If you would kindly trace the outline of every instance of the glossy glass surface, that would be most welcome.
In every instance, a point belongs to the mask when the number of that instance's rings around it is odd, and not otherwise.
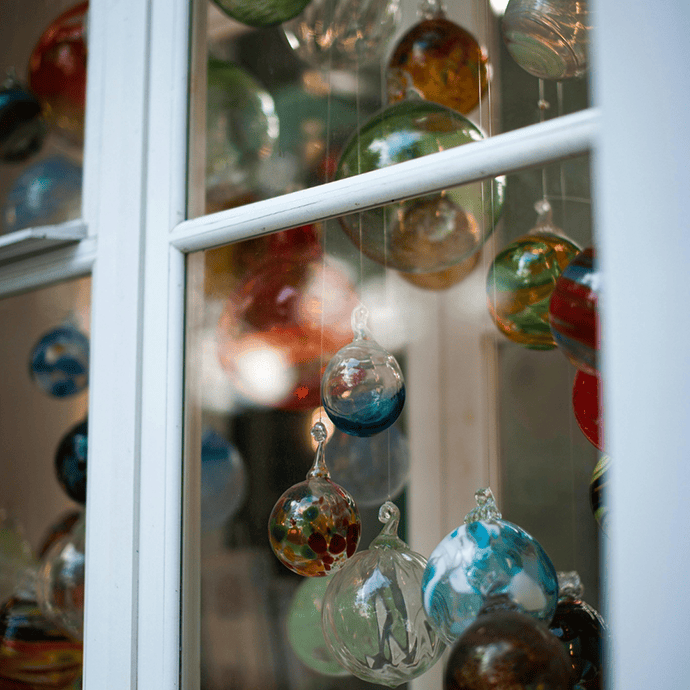
[[[24,161],[39,151],[43,144],[47,129],[42,113],[41,105],[37,98],[13,78],[10,75],[0,87],[0,160],[5,163],[14,163]]]
[[[270,26],[282,23],[292,18],[301,12],[310,0],[214,0],[215,4],[227,14],[234,19],[245,24],[256,27]]]
[[[399,276],[404,280],[419,288],[426,290],[437,291],[446,290],[467,278],[478,265],[480,258],[480,252],[478,252],[467,259],[456,265],[449,268],[438,271],[426,273],[415,273],[399,272]]]
[[[578,371],[573,384],[572,397],[573,410],[579,428],[591,443],[600,450],[604,451],[603,418],[601,384],[601,379],[599,375],[592,375],[582,371]]]
[[[609,509],[606,499],[606,493],[610,475],[611,459],[608,455],[602,455],[595,468],[592,474],[589,488],[590,502],[593,514],[602,531],[606,534],[609,517]]]
[[[31,547],[18,525],[4,510],[0,510],[0,602],[6,601],[13,593],[21,581],[26,569],[33,568],[36,564]]]
[[[85,420],[72,428],[61,440],[55,455],[55,469],[58,481],[68,496],[73,500],[83,505],[86,501],[88,441],[88,430],[87,421]]]
[[[422,556],[412,551],[397,535],[400,512],[393,503],[385,503],[381,508],[378,519],[385,523],[380,535],[371,543],[369,549],[356,554],[332,579],[324,597],[322,618],[324,635],[331,653],[353,674],[369,682],[395,687],[424,673],[438,660],[445,646],[426,618],[421,599],[421,582],[426,562]]]

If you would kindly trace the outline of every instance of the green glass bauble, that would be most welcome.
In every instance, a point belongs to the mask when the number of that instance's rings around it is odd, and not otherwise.
[[[310,0],[214,0],[214,3],[230,17],[242,23],[256,27],[273,26],[284,22],[298,15],[308,4]]]

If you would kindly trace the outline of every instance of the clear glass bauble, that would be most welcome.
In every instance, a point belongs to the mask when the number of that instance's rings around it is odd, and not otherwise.
[[[216,5],[230,17],[249,26],[262,27],[280,24],[294,17],[301,12],[310,0],[213,0]]]
[[[55,457],[55,468],[58,481],[63,489],[71,499],[83,505],[86,501],[87,478],[88,442],[88,422],[84,420],[70,429],[61,440],[58,446]]]
[[[339,221],[350,240],[369,258],[390,268],[409,273],[427,273],[441,270],[459,264],[476,253],[493,230],[502,210],[504,194],[504,177],[465,185],[422,197],[342,217]],[[337,166],[336,179],[345,178],[483,139],[485,135],[471,121],[458,113],[437,103],[420,100],[407,100],[390,105],[372,117],[345,144]]]
[[[10,72],[5,80],[0,86],[0,161],[7,163],[15,163],[25,161],[41,149],[47,132],[47,127],[43,117],[41,104],[34,94],[24,88]]]
[[[379,519],[385,524],[380,535],[373,540],[368,550],[358,553],[331,580],[323,601],[322,626],[328,647],[341,664],[359,678],[372,683],[395,687],[423,674],[438,660],[445,646],[427,619],[421,602],[421,581],[426,562],[422,556],[412,551],[397,535],[400,512],[394,504],[387,502],[380,508]]]
[[[387,42],[395,32],[399,24],[401,14],[399,0],[311,0],[300,15],[282,25],[288,42],[300,59],[316,67],[327,69],[354,69],[381,59]]]
[[[441,541],[431,554],[423,578],[424,607],[430,619],[447,643],[453,643],[473,621],[489,596],[505,594],[525,612],[547,624],[552,618],[557,604],[558,586],[556,571],[546,552],[533,537],[516,525],[501,519],[490,490],[484,489],[476,493],[479,507],[469,513],[464,524],[454,530]]]
[[[8,599],[20,583],[25,572],[36,565],[31,547],[18,525],[4,510],[0,509],[0,604]]]

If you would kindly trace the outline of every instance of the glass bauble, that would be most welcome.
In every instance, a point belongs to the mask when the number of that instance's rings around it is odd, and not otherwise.
[[[328,69],[355,69],[381,59],[387,40],[396,32],[400,19],[400,0],[311,0],[301,14],[283,25],[287,41],[301,59],[316,67]]]
[[[84,592],[85,576],[85,523],[83,515],[75,524],[69,534],[56,541],[43,558],[36,580],[36,593],[39,606],[46,617],[53,621],[61,628],[77,639],[83,639]]]
[[[585,75],[588,65],[588,52],[590,20],[587,0],[510,0],[502,19],[502,34],[508,51],[516,62],[526,71],[536,77],[543,79],[561,80]]]
[[[61,440],[55,455],[55,466],[58,482],[71,499],[84,505],[86,501],[88,441],[88,422],[84,420],[72,428]]]
[[[287,618],[287,627],[288,639],[292,649],[296,655],[306,666],[323,675],[332,676],[344,676],[350,674],[336,660],[327,647],[321,624],[323,599],[333,574],[326,577],[306,578],[296,591],[291,603]]]
[[[527,613],[540,620],[547,622],[551,620],[557,603],[558,587],[556,571],[546,552],[534,538],[519,527],[502,519],[489,489],[476,492],[478,507],[469,513],[464,523],[444,538],[431,554],[423,579],[424,607],[431,620],[448,643],[452,643],[472,623],[488,595],[506,594]]]
[[[439,103],[462,114],[468,114],[477,106],[487,90],[488,77],[487,56],[471,33],[448,19],[442,14],[426,17],[412,28],[400,39],[389,61],[386,76],[389,102],[396,102],[412,96]]]
[[[373,339],[366,325],[368,314],[366,308],[359,306],[352,313],[352,328],[355,337],[352,343],[342,348],[333,356],[324,372],[321,389],[322,404],[332,422],[339,430],[352,435],[366,437],[379,433],[392,425],[399,416],[404,406],[405,390],[402,372],[395,358]]]
[[[0,604],[12,595],[27,570],[35,566],[35,560],[30,546],[17,523],[0,508]]]
[[[449,268],[438,271],[426,273],[413,273],[399,272],[398,275],[406,281],[422,289],[437,291],[447,289],[460,282],[470,275],[479,262],[481,252],[479,251],[474,254],[460,263]]]
[[[609,479],[611,464],[611,458],[607,455],[602,455],[594,469],[590,482],[589,490],[590,496],[590,502],[593,514],[603,533],[607,534],[609,515],[609,509],[606,499],[606,495]]]
[[[237,200],[249,191],[256,191],[260,163],[271,156],[279,134],[279,124],[272,97],[254,77],[239,66],[210,57],[208,61],[206,119],[206,192],[207,214],[237,205]]]
[[[222,526],[239,510],[246,496],[247,480],[244,462],[236,447],[210,428],[203,433],[201,445],[201,531],[211,530]]]
[[[0,161],[7,163],[22,162],[38,152],[42,147],[47,131],[46,123],[43,117],[41,104],[34,94],[27,91],[10,73],[0,87]]]
[[[311,0],[213,0],[215,4],[229,16],[234,19],[249,26],[260,27],[271,26],[283,23],[299,14]]]
[[[444,690],[572,690],[572,674],[568,658],[563,648],[545,624],[525,614],[506,597],[490,597],[478,615],[476,621],[466,629],[451,651],[445,673]]]
[[[320,422],[316,422],[311,433],[318,444],[315,461],[305,481],[291,487],[279,498],[270,515],[268,528],[270,544],[279,560],[292,571],[304,576],[324,576],[339,569],[355,553],[361,533],[361,524],[358,510],[352,497],[343,488],[331,481],[324,459],[325,426]]]
[[[219,358],[237,390],[250,403],[285,409],[312,409],[320,404],[320,390],[322,367],[350,339],[349,330],[350,314],[357,302],[354,290],[346,275],[335,265],[323,259],[317,247],[294,253],[281,253],[268,259],[248,272],[229,299],[219,322],[217,332]]]
[[[394,687],[420,676],[436,662],[446,647],[427,619],[421,602],[421,583],[426,561],[422,556],[412,551],[397,535],[400,512],[394,504],[387,502],[379,510],[379,520],[385,524],[382,531],[372,542],[368,550],[356,554],[332,579],[324,597],[322,620],[324,636],[330,650],[342,665],[358,677],[369,682]]]
[[[330,438],[326,450],[332,479],[355,497],[360,507],[375,507],[380,505],[388,498],[394,498],[402,491],[408,480],[410,464],[408,443],[406,437],[394,424],[385,432],[369,438],[363,438],[344,433],[336,429]]]
[[[83,510],[71,510],[62,514],[58,520],[49,527],[44,536],[38,551],[38,558],[41,559],[55,543],[63,537],[69,534],[76,523],[83,516]]]
[[[562,643],[569,657],[575,681],[574,690],[601,690],[604,686],[603,650],[608,631],[606,624],[598,612],[582,600],[583,589],[578,572],[558,573],[560,587],[559,600],[554,617],[549,627],[551,631]]]
[[[66,11],[53,21],[41,36],[30,57],[28,71],[29,88],[42,100],[46,119],[63,136],[74,144],[81,145],[83,141],[86,92],[87,60],[86,31],[88,2],[83,2]]]
[[[507,245],[495,258],[488,271],[486,285],[489,313],[501,332],[511,340],[532,349],[545,350],[556,348],[556,343],[550,330],[548,317],[549,303],[557,281],[561,273],[580,251],[579,247],[563,236],[562,232],[551,223],[551,206],[544,200],[535,205],[539,216],[536,226],[525,235]]]
[[[556,282],[549,306],[549,322],[552,334],[559,348],[576,367],[592,375],[597,375],[597,359],[599,350],[598,297],[601,287],[601,275],[596,263],[594,249],[590,247],[579,253],[571,263],[565,268]]]
[[[502,210],[505,178],[499,177],[487,181],[469,184],[422,197],[342,217],[340,222],[347,235],[362,252],[376,262],[399,271],[414,273],[429,273],[456,265],[473,255],[491,233]],[[410,100],[393,104],[373,116],[347,142],[341,154],[336,173],[336,179],[345,178],[483,139],[484,135],[473,123],[455,111],[430,101]]]
[[[71,324],[65,324],[46,333],[35,345],[30,356],[29,369],[32,378],[42,390],[54,397],[63,398],[82,392],[87,387],[89,362],[89,338]]]
[[[572,393],[572,403],[575,417],[579,427],[587,439],[600,450],[604,451],[604,439],[602,426],[603,420],[601,386],[601,379],[599,375],[592,375],[582,371],[578,371],[574,381]]]

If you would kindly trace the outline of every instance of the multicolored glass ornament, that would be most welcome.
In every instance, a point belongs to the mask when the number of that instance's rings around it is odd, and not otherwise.
[[[88,422],[84,420],[72,428],[61,440],[55,455],[55,466],[58,482],[71,499],[84,505],[86,501],[88,441]]]
[[[327,448],[331,478],[356,497],[359,506],[370,507],[380,506],[387,498],[394,498],[402,491],[408,480],[410,464],[408,442],[403,433],[394,424],[385,432],[369,438],[363,438],[342,432],[336,429],[329,439]]]
[[[322,404],[333,424],[341,431],[357,436],[367,437],[385,430],[394,423],[402,411],[405,399],[405,388],[402,372],[395,358],[375,341],[367,327],[368,310],[360,304],[352,313],[352,329],[355,337],[352,343],[340,349],[330,361],[323,375],[321,390]]]
[[[86,389],[88,382],[89,350],[89,339],[73,325],[66,323],[46,333],[35,345],[30,356],[29,368],[32,379],[47,393],[55,397],[64,398],[81,392]]]
[[[527,613],[544,622],[550,622],[557,604],[558,586],[556,571],[546,552],[534,538],[519,527],[501,518],[490,489],[480,489],[475,495],[478,507],[468,513],[465,523],[446,536],[430,555],[423,581],[424,607],[431,620],[447,643],[453,643],[473,621],[489,596],[506,594]]]
[[[30,57],[28,69],[28,79],[30,88],[43,102],[45,118],[63,136],[74,144],[81,145],[83,141],[86,92],[87,58],[86,33],[88,2],[83,2],[60,15],[42,34]]]
[[[17,523],[0,508],[0,603],[9,598],[20,583],[25,572],[29,569],[33,568],[36,564],[31,548]]]
[[[449,268],[438,271],[426,273],[413,273],[399,272],[400,277],[406,281],[422,289],[437,291],[447,289],[460,282],[470,275],[479,262],[481,251],[477,251],[475,254],[460,263]]]
[[[25,228],[56,224],[80,217],[81,211],[82,168],[63,156],[51,156],[28,166],[14,182],[8,193],[2,208],[2,223],[4,231],[8,233]]]
[[[458,264],[475,254],[492,231],[502,211],[504,192],[504,177],[498,177],[491,180],[465,185],[422,197],[342,217],[340,223],[351,241],[368,257],[381,264],[399,271],[414,273],[428,273],[442,270]],[[356,132],[344,146],[336,172],[336,180],[345,178],[483,139],[481,130],[459,113],[431,101],[411,100],[393,104],[376,114]]]
[[[447,663],[443,690],[546,690],[572,690],[572,673],[567,654],[556,638],[543,623],[526,614],[506,595],[490,596],[478,614],[477,618],[464,632],[452,650]]]
[[[590,482],[589,490],[590,494],[590,502],[593,514],[603,533],[607,534],[609,515],[609,509],[606,500],[606,495],[611,465],[611,458],[607,455],[602,455],[594,469]]]
[[[316,422],[312,429],[312,435],[318,444],[315,460],[306,480],[288,489],[277,501],[270,516],[268,528],[270,544],[279,560],[292,571],[304,576],[324,576],[341,568],[356,551],[361,533],[361,524],[358,510],[352,497],[343,488],[331,481],[325,461],[324,448],[327,432],[322,422]]]
[[[13,163],[25,161],[40,150],[44,142],[47,131],[46,123],[42,116],[42,109],[41,104],[34,94],[23,88],[11,71],[0,87],[0,161],[7,163]]]
[[[394,687],[418,677],[429,669],[441,656],[445,646],[427,619],[421,602],[421,583],[426,561],[421,555],[413,551],[396,535],[401,512],[392,502],[385,502],[379,512],[379,519],[384,525],[382,531],[372,542],[368,550],[356,554],[332,579],[324,597],[322,620],[324,636],[330,650],[342,665],[358,677],[369,682]]]
[[[285,23],[283,27],[287,40],[299,58],[316,67],[327,69],[356,69],[380,59],[387,41],[395,33],[400,21],[400,0],[311,0],[299,16]]]
[[[565,268],[556,282],[549,306],[549,322],[552,334],[559,348],[576,367],[592,375],[597,375],[597,358],[599,349],[598,298],[601,287],[601,275],[596,264],[594,248],[590,247],[584,250]]]
[[[36,580],[36,595],[39,606],[44,615],[76,639],[83,639],[83,632],[85,565],[85,520],[83,514],[68,534],[54,544],[42,560]]]
[[[580,252],[580,248],[564,236],[561,230],[552,224],[552,208],[545,198],[534,204],[538,215],[537,224],[525,235],[512,242],[497,255],[488,271],[486,285],[489,313],[500,331],[511,340],[532,349],[543,350],[552,349],[557,346],[549,326],[548,312],[550,300],[558,278],[566,267]]]
[[[208,428],[203,435],[201,445],[201,531],[211,530],[222,526],[239,510],[246,496],[247,480],[245,465],[237,448],[213,430]]]
[[[560,640],[569,656],[575,682],[572,690],[601,690],[604,685],[603,650],[605,639],[608,635],[608,629],[603,619],[598,612],[582,600],[584,589],[577,571],[558,572],[559,588],[559,602],[553,619],[550,625],[551,632]]]
[[[426,1],[421,8],[422,21],[417,24],[400,39],[394,50],[386,72],[388,99],[390,103],[414,96],[439,103],[464,115],[469,114],[477,106],[487,90],[488,80],[488,57],[472,34],[447,18],[440,2],[430,2]]]
[[[563,80],[584,75],[588,67],[588,52],[590,20],[587,0],[510,0],[502,19],[502,35],[509,53],[522,68],[534,76],[542,79]]]
[[[323,600],[327,588],[334,574],[324,577],[306,578],[298,588],[292,600],[287,617],[288,640],[294,653],[306,666],[323,675],[330,676],[346,676],[350,673],[338,663],[328,648],[326,644],[321,625]]]
[[[572,403],[575,417],[579,427],[587,439],[600,450],[604,451],[604,439],[602,431],[603,415],[601,404],[602,399],[601,390],[602,383],[599,375],[592,375],[580,370],[576,374],[573,386],[572,395]]]
[[[303,10],[310,0],[213,0],[214,3],[230,17],[249,26],[262,27],[280,24],[296,16]]]

